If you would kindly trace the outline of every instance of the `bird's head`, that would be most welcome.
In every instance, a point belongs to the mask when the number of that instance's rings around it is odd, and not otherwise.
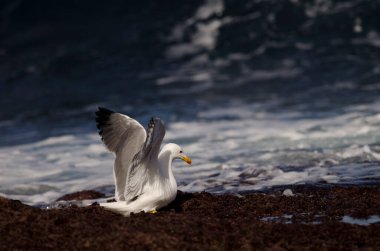
[[[172,143],[170,143],[165,146],[166,147],[168,147],[171,152],[172,158],[175,159],[180,159],[184,161],[189,164],[193,163],[192,162],[192,160],[186,155],[181,147],[176,144]]]

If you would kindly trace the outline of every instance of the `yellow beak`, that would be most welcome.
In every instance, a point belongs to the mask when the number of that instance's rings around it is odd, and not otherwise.
[[[184,155],[181,159],[187,163],[190,164],[192,163],[192,161],[189,157],[185,155],[185,157]]]

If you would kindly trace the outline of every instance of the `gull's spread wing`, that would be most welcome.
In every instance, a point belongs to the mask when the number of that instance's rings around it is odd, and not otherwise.
[[[146,132],[142,125],[135,120],[125,115],[108,110],[108,109],[99,107],[96,113],[97,128],[99,129],[99,134],[102,138],[102,140],[108,150],[115,153],[116,157],[114,166],[115,190],[115,200],[120,201],[125,200],[124,196],[125,192],[126,181],[128,170],[132,162],[134,157],[140,150],[146,140]]]
[[[146,139],[144,144],[140,151],[134,156],[132,164],[128,171],[126,187],[125,192],[125,199],[127,202],[132,201],[138,198],[143,192],[144,185],[149,182],[149,178],[159,177],[158,174],[158,170],[157,163],[157,159],[161,144],[165,134],[165,127],[161,119],[157,118],[152,118],[150,121],[148,126]]]

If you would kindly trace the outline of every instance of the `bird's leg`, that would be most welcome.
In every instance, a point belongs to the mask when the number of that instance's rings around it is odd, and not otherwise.
[[[156,210],[152,210],[147,213],[149,213],[154,214],[158,212]]]

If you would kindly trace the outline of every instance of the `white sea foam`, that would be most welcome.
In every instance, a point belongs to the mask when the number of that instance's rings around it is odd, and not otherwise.
[[[177,43],[169,48],[166,53],[168,57],[174,58],[178,58],[183,56],[190,55],[194,54],[203,50],[211,50],[215,47],[219,31],[222,24],[222,19],[214,18],[208,22],[203,21],[215,14],[219,15],[223,12],[224,8],[223,1],[219,0],[207,0],[204,5],[200,6],[193,16],[182,23],[177,24],[173,29],[172,33],[167,39],[171,41],[176,41]],[[190,29],[195,25],[196,32],[191,36],[191,41],[186,42],[182,42],[184,35],[186,30]]]
[[[312,118],[305,118],[300,114],[293,113],[271,114],[257,112],[257,106],[239,106],[200,112],[198,116],[202,121],[172,123],[168,132],[168,140],[173,141],[179,138],[183,141],[188,140],[189,144],[184,146],[190,154],[195,156],[194,165],[198,162],[204,162],[209,164],[203,168],[212,170],[216,172],[190,172],[191,167],[185,168],[190,171],[177,174],[186,184],[179,188],[190,191],[206,190],[215,192],[220,191],[242,191],[267,188],[277,185],[297,184],[321,182],[333,183],[342,182],[356,182],[380,178],[380,167],[378,162],[380,155],[379,111],[372,109],[374,105],[348,108],[346,113],[332,117]]]
[[[230,192],[241,192],[268,188],[279,185],[299,184],[323,182],[330,183],[355,183],[380,179],[380,107],[378,103],[373,104],[349,107],[339,115],[303,117],[302,113],[292,112],[270,113],[258,106],[232,102],[221,109],[202,110],[192,121],[167,121],[167,134],[164,142],[175,142],[181,145],[185,151],[193,160],[193,166],[188,166],[180,161],[174,161],[174,171],[178,181],[179,189],[187,191],[208,191],[217,193]],[[109,187],[113,185],[113,154],[109,153],[101,143],[99,136],[94,133],[69,135],[48,138],[34,143],[0,148],[0,193],[12,198],[19,199],[30,204],[49,203],[65,194],[86,189]]]
[[[0,157],[1,161],[0,176],[0,191],[9,197],[21,200],[29,204],[46,203],[53,201],[64,194],[78,191],[86,189],[90,189],[105,185],[112,184],[112,155],[107,153],[106,149],[99,142],[98,136],[91,134],[78,136],[68,135],[57,137],[53,137],[34,143],[16,146],[0,148]]]

